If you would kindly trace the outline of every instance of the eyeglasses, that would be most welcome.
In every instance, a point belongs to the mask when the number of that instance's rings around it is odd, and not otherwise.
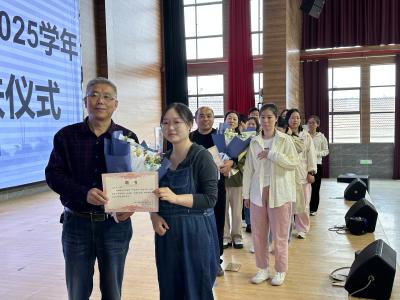
[[[169,122],[165,121],[160,124],[160,125],[163,130],[170,128],[172,126],[175,130],[182,126],[182,125],[186,123],[183,121],[175,121]]]
[[[101,98],[105,100],[106,101],[112,101],[116,99],[115,96],[110,95],[112,94],[106,94],[95,92],[92,93],[87,95],[87,97],[94,99],[101,99]]]

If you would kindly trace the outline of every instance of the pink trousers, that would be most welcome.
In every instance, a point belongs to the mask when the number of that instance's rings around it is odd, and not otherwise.
[[[291,221],[291,203],[288,202],[281,206],[274,208],[270,208],[268,204],[269,192],[269,187],[263,188],[262,207],[256,205],[251,203],[250,211],[252,232],[252,237],[254,248],[257,268],[266,269],[269,265],[269,255],[268,251],[269,241],[268,243],[270,229],[273,236],[275,257],[275,270],[278,272],[286,272],[288,268],[288,243],[289,225]]]

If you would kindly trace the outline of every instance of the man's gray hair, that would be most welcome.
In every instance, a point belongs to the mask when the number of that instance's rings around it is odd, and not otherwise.
[[[86,96],[88,92],[94,85],[101,84],[105,84],[109,85],[114,91],[116,97],[117,95],[117,88],[115,84],[111,81],[108,79],[104,77],[98,77],[91,80],[87,83],[86,92]]]
[[[205,109],[207,109],[211,111],[214,117],[214,112],[212,108],[208,106],[201,106],[200,108],[199,106],[195,113],[195,116],[193,117],[197,118],[198,114],[200,111],[200,110]]]

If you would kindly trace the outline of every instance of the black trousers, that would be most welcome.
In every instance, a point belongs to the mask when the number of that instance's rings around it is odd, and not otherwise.
[[[225,182],[225,178],[221,173],[221,177],[218,183],[218,199],[216,204],[214,208],[214,213],[216,221],[217,233],[218,234],[219,250],[220,256],[224,255],[223,254],[223,239],[224,231],[225,217],[226,197]],[[219,261],[222,262],[222,260]]]
[[[311,184],[312,188],[312,191],[310,205],[310,212],[317,212],[319,204],[320,198],[319,194],[320,190],[322,175],[322,166],[321,164],[317,164],[317,172],[315,175],[315,182]]]

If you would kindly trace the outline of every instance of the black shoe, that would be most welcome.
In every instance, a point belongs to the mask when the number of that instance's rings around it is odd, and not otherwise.
[[[248,233],[251,233],[251,224],[247,224],[245,231]]]
[[[224,242],[223,246],[223,249],[226,249],[232,246],[232,242],[230,242],[226,244]]]
[[[220,277],[224,276],[224,271],[221,266],[222,265],[218,265],[217,276]]]
[[[243,248],[243,244],[237,243],[239,244],[233,243],[233,247],[236,249],[242,249]]]
[[[242,249],[243,247],[243,243],[242,238],[234,238],[233,241],[233,247],[236,249]]]

